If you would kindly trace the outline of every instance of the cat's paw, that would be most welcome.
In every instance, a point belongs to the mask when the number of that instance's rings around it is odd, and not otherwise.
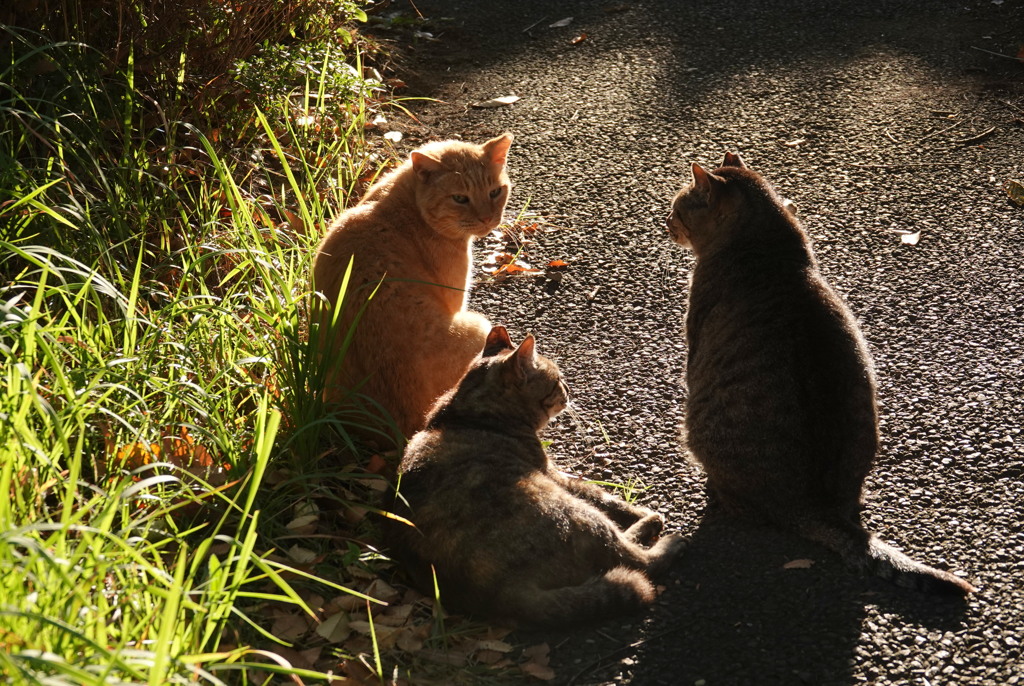
[[[624,532],[627,538],[634,542],[646,547],[652,545],[659,537],[664,527],[664,519],[662,515],[652,511],[650,511],[634,523]]]
[[[648,573],[656,576],[666,571],[676,557],[686,548],[689,539],[676,532],[671,532],[659,539],[656,544],[649,549]]]

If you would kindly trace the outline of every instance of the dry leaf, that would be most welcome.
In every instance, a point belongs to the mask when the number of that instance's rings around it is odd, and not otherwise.
[[[504,654],[498,651],[490,650],[480,650],[475,653],[474,658],[478,663],[486,665],[494,665],[505,658]]]
[[[495,651],[502,653],[507,653],[513,649],[512,645],[503,641],[497,640],[481,640],[476,643],[478,649]]]
[[[271,633],[278,638],[287,641],[294,641],[306,634],[309,629],[309,625],[304,615],[294,614],[286,614],[278,617],[274,622],[271,628]]]
[[[567,26],[571,24],[574,18],[570,16],[562,19],[553,23],[549,25],[549,28],[558,28]]]
[[[569,265],[569,263],[565,261],[556,259],[549,262],[547,267],[554,270],[563,269],[567,268]]]
[[[911,245],[915,245],[918,243],[920,236],[920,231],[915,232],[907,234],[901,234],[901,242],[905,244]]]
[[[403,630],[399,636],[397,642],[397,647],[407,652],[417,652],[423,649],[425,641],[431,634],[431,624],[424,623],[420,625]]]
[[[295,562],[302,564],[307,564],[311,563],[317,559],[317,554],[313,551],[296,544],[287,550],[287,555]]]
[[[376,621],[392,626],[403,626],[408,620],[415,608],[413,604],[398,605],[391,606],[378,617],[376,617]]]
[[[344,612],[338,612],[328,617],[316,627],[316,633],[329,642],[336,643],[343,641],[350,635],[352,631],[349,625],[348,615]]]
[[[1006,185],[1006,189],[1009,196],[1012,201],[1019,206],[1024,206],[1024,185],[1019,181],[1013,180],[1009,180]],[[1024,53],[1024,48],[1022,48],[1022,53]]]
[[[489,100],[473,104],[472,107],[477,108],[496,108],[510,105],[521,99],[520,96],[512,95],[507,95],[493,98]]]
[[[584,41],[588,38],[587,34],[584,32],[578,36],[574,38],[570,41],[570,44],[576,45]]]
[[[548,643],[542,643],[530,647],[524,648],[522,654],[531,661],[543,662],[546,665],[549,659],[550,647]]]
[[[528,662],[519,665],[519,669],[528,675],[544,681],[549,681],[555,679],[555,672],[551,667],[534,662]]]
[[[811,559],[795,559],[784,564],[783,569],[808,569],[812,567],[815,561]]]
[[[783,143],[784,146],[791,147],[797,147],[801,145],[807,141],[803,138],[799,138]]]
[[[295,518],[286,524],[286,528],[294,533],[305,534],[314,532],[319,518],[317,514],[307,514]]]
[[[400,597],[400,593],[393,587],[382,579],[376,577],[366,589],[365,594],[376,599],[388,603],[396,602]]]

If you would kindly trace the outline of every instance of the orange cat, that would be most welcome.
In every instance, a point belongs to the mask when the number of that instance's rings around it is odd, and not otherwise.
[[[405,438],[423,428],[426,414],[435,400],[458,381],[482,348],[491,325],[483,315],[465,309],[471,282],[472,241],[493,231],[500,223],[511,186],[504,165],[513,136],[507,134],[478,145],[459,141],[431,142],[412,152],[408,160],[374,184],[359,203],[336,219],[318,248],[314,264],[314,285],[336,308],[338,292],[350,258],[354,257],[353,269],[335,338],[324,347],[329,368],[324,399],[337,406],[353,404],[360,395],[378,404],[385,412],[370,411],[384,419],[388,414]],[[344,355],[339,355],[343,338],[359,309],[379,282],[380,287],[370,300]],[[329,321],[330,312],[323,312],[321,322]]]

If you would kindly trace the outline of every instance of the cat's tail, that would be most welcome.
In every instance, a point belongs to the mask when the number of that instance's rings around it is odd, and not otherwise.
[[[539,588],[533,585],[507,589],[501,604],[507,609],[506,616],[522,625],[540,627],[567,626],[606,619],[618,615],[635,612],[653,603],[657,593],[654,586],[643,572],[620,565],[580,585],[555,588]]]
[[[977,590],[972,584],[951,573],[937,569],[916,561],[900,551],[885,543],[858,523],[839,521],[806,520],[797,525],[798,533],[837,552],[847,564],[860,572],[880,577],[898,586],[936,595],[957,596],[961,597]]]

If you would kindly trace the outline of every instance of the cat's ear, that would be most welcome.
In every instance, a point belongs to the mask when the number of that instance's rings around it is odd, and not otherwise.
[[[711,182],[709,173],[702,168],[699,164],[695,162],[691,164],[691,169],[694,187],[704,195],[709,195],[711,190]]]
[[[726,167],[730,167],[747,168],[738,153],[726,152],[724,160],[721,166]]]
[[[437,172],[442,170],[442,166],[439,160],[425,153],[418,151],[411,152],[411,159],[414,171],[422,181],[426,181],[432,173]]]
[[[483,148],[486,156],[490,163],[496,166],[504,167],[506,163],[508,151],[511,145],[513,138],[512,133],[507,133],[499,137],[490,140],[483,144]]]
[[[514,378],[519,381],[525,379],[528,371],[535,367],[536,354],[535,347],[535,340],[532,334],[528,334],[516,349],[512,355],[506,361],[507,368]]]
[[[487,336],[482,355],[484,357],[491,357],[503,351],[512,349],[515,347],[511,340],[506,328],[500,325],[495,325],[491,329]]]
[[[693,183],[698,192],[710,203],[716,189],[726,183],[722,178],[707,171],[696,163],[692,163],[691,169],[693,177]]]

